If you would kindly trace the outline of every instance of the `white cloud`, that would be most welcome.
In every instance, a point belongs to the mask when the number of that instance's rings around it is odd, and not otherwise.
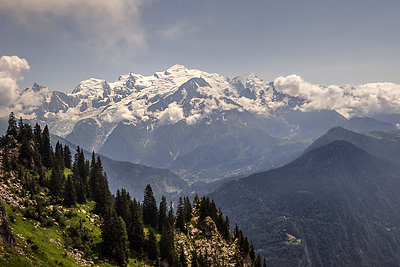
[[[50,0],[20,0],[16,1],[0,0],[0,12],[9,16],[18,23],[36,31],[48,31],[57,36],[63,36],[68,35],[81,41],[97,48],[100,52],[104,52],[105,49],[109,50],[121,44],[131,49],[144,47],[145,43],[143,30],[141,25],[140,10],[143,0],[116,0],[108,1],[88,0],[84,1],[76,0],[66,0],[62,1]]]
[[[298,97],[306,101],[298,108],[303,111],[308,111],[326,109],[335,110],[347,118],[353,116],[367,116],[376,113],[400,113],[400,85],[389,83],[372,83],[361,85],[356,85],[352,86],[348,85],[339,87],[340,86],[332,85],[326,87],[309,83],[305,81],[300,77],[296,75],[292,75],[285,77],[279,77],[274,80],[276,90],[294,97]]]
[[[181,38],[188,34],[192,33],[198,30],[198,27],[191,24],[189,22],[187,19],[182,19],[160,32],[162,37],[167,40],[173,40]]]
[[[164,124],[169,123],[174,124],[183,119],[184,119],[184,113],[182,107],[177,104],[178,103],[172,102],[174,103],[170,103],[166,109],[159,114],[158,113],[158,117],[160,124]]]
[[[16,56],[2,56],[0,59],[0,106],[7,106],[11,104],[17,97],[17,92],[18,88],[17,81],[23,79],[23,77],[21,74],[22,71],[31,69],[27,61]]]

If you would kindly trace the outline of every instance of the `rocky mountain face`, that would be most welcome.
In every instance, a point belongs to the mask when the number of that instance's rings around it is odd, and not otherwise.
[[[320,91],[327,94],[336,91],[329,87],[310,85],[311,89],[310,97],[296,91],[301,84],[284,85],[280,79],[276,83],[263,81],[253,74],[243,75],[230,79],[221,75],[187,68],[181,65],[175,65],[165,71],[149,76],[131,73],[121,76],[113,82],[93,78],[83,81],[70,93],[57,92],[36,84],[22,92],[19,98],[9,108],[25,118],[49,125],[51,132],[90,151],[95,151],[113,159],[137,163],[159,168],[167,168],[177,173],[189,182],[214,180],[239,175],[249,174],[257,170],[265,170],[288,162],[297,156],[310,144],[310,140],[317,138],[333,127],[340,126],[356,131],[385,130],[395,130],[393,123],[358,117],[364,109],[348,107],[347,109],[337,108],[345,117],[337,112],[334,106],[315,106],[312,97]],[[361,99],[353,87],[345,86],[339,89],[346,92],[343,96],[353,96],[355,100]],[[374,86],[387,86],[387,84],[379,84]]]
[[[262,255],[267,257],[268,266],[374,266],[378,265],[395,266],[400,264],[400,238],[398,212],[400,183],[399,166],[385,159],[375,157],[347,141],[334,141],[309,151],[294,161],[280,168],[257,174],[225,184],[210,195],[221,207],[233,222],[237,222],[253,241],[255,246]]]

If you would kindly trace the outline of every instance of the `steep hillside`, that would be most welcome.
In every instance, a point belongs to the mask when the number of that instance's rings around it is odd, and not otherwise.
[[[209,196],[219,203],[233,221],[238,223],[252,239],[258,252],[267,257],[267,263],[271,266],[394,266],[400,265],[400,225],[399,216],[400,198],[398,193],[400,189],[400,170],[398,166],[373,156],[346,141],[336,141],[309,151],[294,161],[280,168],[257,174],[223,185]]]

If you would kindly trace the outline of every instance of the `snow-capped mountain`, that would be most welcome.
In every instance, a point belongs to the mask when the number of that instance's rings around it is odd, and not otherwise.
[[[273,82],[265,82],[253,74],[243,75],[230,79],[221,75],[188,68],[181,65],[175,65],[165,71],[149,76],[131,73],[121,76],[114,82],[93,78],[80,82],[71,93],[57,92],[36,84],[22,92],[10,109],[26,118],[48,124],[52,133],[60,136],[89,150],[93,150],[117,160],[123,160],[152,166],[172,169],[191,181],[208,178],[212,179],[241,174],[285,163],[301,152],[310,142],[301,140],[317,138],[332,127],[350,125],[348,118],[354,115],[368,115],[368,102],[362,101],[363,96],[352,86],[334,87],[325,87],[308,84],[297,76],[279,77]],[[362,123],[363,130],[381,129],[390,130],[396,129],[392,124],[374,121]],[[371,86],[377,90],[393,84]],[[354,105],[344,106],[341,101],[348,103],[350,99]],[[317,101],[322,103],[319,107]]]

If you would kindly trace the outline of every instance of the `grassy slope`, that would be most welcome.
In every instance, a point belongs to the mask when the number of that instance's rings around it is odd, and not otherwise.
[[[3,245],[0,245],[0,266],[80,266],[72,256],[62,247],[57,244],[57,240],[64,242],[62,233],[66,228],[55,225],[47,228],[39,225],[37,221],[30,219],[24,218],[22,214],[18,209],[13,208],[2,202],[6,209],[7,215],[15,237],[20,248],[26,256],[14,251]],[[65,223],[66,227],[80,223],[92,230],[95,245],[94,256],[102,259],[101,254],[96,248],[96,244],[101,243],[101,232],[99,227],[90,222],[87,215],[92,213],[90,213],[94,206],[94,202],[89,202],[84,205],[78,205],[74,208],[68,209]],[[142,266],[140,261],[136,258],[131,258],[128,266]],[[101,262],[95,262],[96,266],[108,267],[115,266],[112,263]]]

